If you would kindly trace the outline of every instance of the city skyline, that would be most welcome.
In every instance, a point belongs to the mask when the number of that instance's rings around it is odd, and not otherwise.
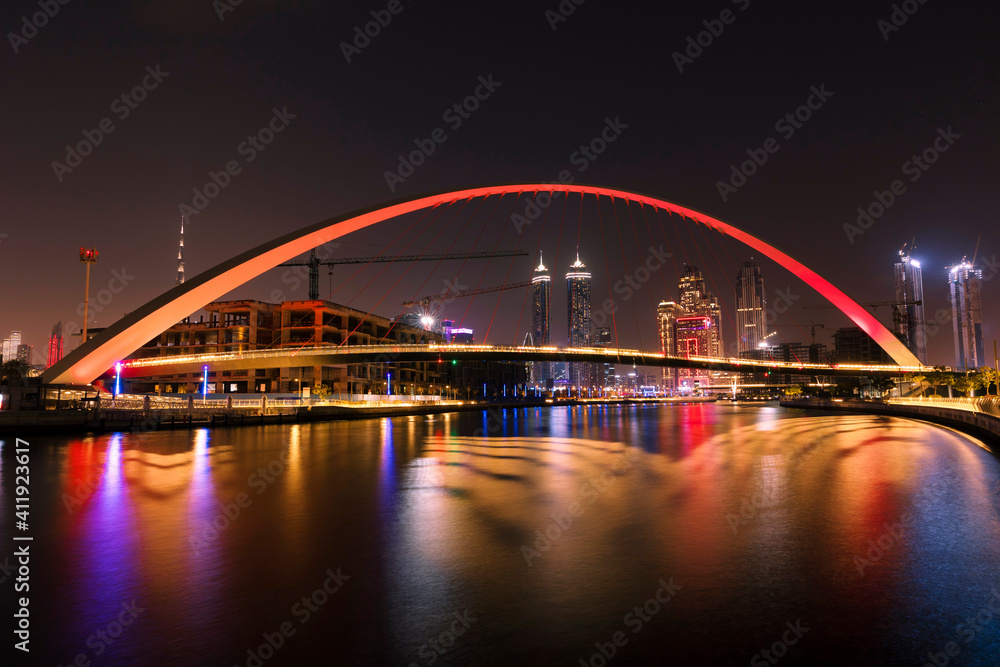
[[[951,338],[955,341],[949,344],[949,356],[944,358],[939,357],[934,365],[952,366],[960,364],[957,338],[959,329],[955,327],[939,326],[949,321],[958,322],[952,315],[955,311],[952,302],[951,288],[952,282],[948,282],[949,313],[946,320],[942,320],[942,310],[938,309],[935,322],[926,323],[923,313],[923,299],[922,262],[918,260],[912,243],[906,243],[898,253],[900,260],[894,265],[893,278],[896,294],[896,302],[903,304],[920,300],[921,305],[904,305],[898,316],[894,313],[891,318],[885,314],[880,317],[884,325],[897,332],[897,336],[921,359],[920,351],[925,351],[922,360],[926,360],[926,342],[921,347],[920,342],[928,340],[927,331],[939,340],[949,338],[940,336],[941,330],[953,329]],[[989,281],[989,273],[987,279],[982,279],[982,268],[977,268],[974,273],[978,273],[980,278],[976,283],[976,315],[979,319],[963,331],[972,330],[971,345],[980,352],[974,356],[980,366],[990,363],[991,359],[985,357],[985,340],[988,333],[982,322],[983,313],[979,295],[983,282]],[[808,317],[813,317],[800,312],[796,315],[794,311],[788,315],[775,317],[775,329],[771,334],[778,333],[782,343],[801,342],[805,331],[809,327],[802,322]],[[735,318],[717,304],[714,310],[714,321],[718,331],[724,335],[727,329],[732,331],[735,337],[741,326],[740,297],[738,292],[734,311]],[[29,345],[29,353],[32,358],[31,363],[36,366],[44,366],[47,360],[42,351],[51,346],[51,340],[47,340],[45,346]],[[737,275],[736,289],[740,290],[741,281],[748,262],[752,262],[757,276],[764,275],[754,259],[744,261]],[[826,326],[823,333],[830,344],[834,342],[833,335],[838,326]],[[544,278],[551,281],[549,270],[542,262],[543,250],[539,248],[539,265],[543,268]],[[745,344],[737,338],[733,343],[734,350],[726,353],[738,357],[742,351],[737,348]],[[708,291],[705,286],[708,282],[702,275],[698,280],[695,292]],[[547,321],[548,342],[552,341],[551,320],[549,315]],[[537,322],[534,322],[528,331],[535,339],[537,331]],[[549,287],[547,300],[548,308],[552,306],[551,284]],[[659,322],[659,314],[654,310],[653,314],[657,329],[661,326]],[[574,262],[567,265],[571,271],[580,258],[575,256]],[[570,340],[571,325],[567,323],[567,341]],[[537,319],[537,309],[533,306],[533,319]],[[649,286],[653,293],[659,293],[656,287]],[[968,264],[967,257],[958,266]],[[850,322],[846,320],[842,326],[851,326]],[[533,275],[538,273],[538,267],[533,270]],[[701,276],[699,267],[693,267]],[[640,305],[640,314],[646,309]],[[569,310],[569,295],[566,305]],[[969,343],[963,343],[964,350]],[[101,308],[99,300],[96,308]],[[922,321],[923,327],[916,324]],[[537,294],[531,298],[537,298]]]

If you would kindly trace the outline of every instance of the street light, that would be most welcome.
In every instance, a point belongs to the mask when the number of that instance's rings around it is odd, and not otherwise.
[[[121,361],[115,364],[116,375],[114,395],[115,399],[120,392],[120,384],[122,365]]]
[[[208,365],[203,365],[203,400],[207,400],[207,391],[208,369]]]

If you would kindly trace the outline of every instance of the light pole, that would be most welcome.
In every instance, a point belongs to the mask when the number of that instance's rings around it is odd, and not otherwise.
[[[81,247],[79,254],[80,261],[86,264],[85,281],[85,293],[82,330],[81,335],[81,344],[85,344],[87,340],[88,324],[89,292],[89,287],[90,271],[91,265],[97,262],[99,254],[96,248],[87,248]]]

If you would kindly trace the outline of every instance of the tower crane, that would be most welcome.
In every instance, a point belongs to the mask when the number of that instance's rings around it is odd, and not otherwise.
[[[816,328],[826,328],[824,324],[818,323],[814,323],[811,319],[809,323],[811,335],[811,342],[814,346],[816,342]]]
[[[326,260],[319,260],[313,248],[307,262],[286,262],[278,266],[309,266],[309,300],[319,300],[319,265],[332,267],[336,265],[402,262],[437,261],[464,259],[478,259],[500,257],[528,256],[527,251],[495,251],[409,255],[390,257],[384,256],[337,258]]]
[[[922,300],[908,301],[887,301],[859,304],[873,309],[881,307],[892,307],[893,311],[892,318],[894,329],[897,333],[902,331],[903,316],[900,310],[901,307],[922,305]],[[803,306],[803,309],[814,309],[831,308],[838,307],[831,304],[819,304],[821,305]]]
[[[417,305],[421,305],[425,306],[434,301],[474,296],[482,294],[521,288],[531,286],[533,281],[522,281],[524,282],[513,283],[485,288],[430,295],[411,301],[406,301],[401,304],[405,307]]]

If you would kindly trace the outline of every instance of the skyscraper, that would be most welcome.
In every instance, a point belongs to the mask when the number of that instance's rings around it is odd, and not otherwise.
[[[744,356],[744,353],[757,349],[759,344],[766,337],[765,313],[766,305],[762,275],[759,267],[751,258],[740,267],[735,284],[736,306],[736,320],[738,335],[737,346],[738,356]]]
[[[900,261],[895,264],[894,278],[895,282],[895,295],[899,316],[893,320],[895,333],[921,362],[925,364],[927,355],[922,283],[922,271],[920,263],[911,256],[913,249],[912,244],[904,244],[899,253]]]
[[[570,347],[589,347],[591,343],[591,273],[585,270],[585,265],[580,259],[578,250],[576,260],[570,267],[571,271],[566,274],[568,327],[568,343]],[[591,364],[571,363],[568,367],[568,380],[571,385],[580,388],[592,386],[594,372]]]
[[[956,370],[971,370],[985,364],[985,356],[983,332],[981,300],[982,272],[963,258],[961,264],[949,268],[949,292],[954,324]]]
[[[33,351],[33,346],[28,344],[20,344],[17,348],[17,353],[16,355],[18,360],[30,365]]]
[[[595,364],[595,369],[594,384],[595,390],[614,385],[615,379],[615,367],[614,363],[606,362],[602,364]],[[604,327],[595,329],[592,345],[593,347],[602,348],[612,348],[613,342],[610,328]]]
[[[683,356],[723,357],[723,343],[721,335],[721,310],[718,298],[707,290],[704,279],[697,266],[685,264],[684,273],[679,282],[679,303],[683,310],[683,315],[677,317],[674,328],[676,333],[675,338],[676,354]],[[689,392],[701,387],[721,381],[724,376],[721,372],[690,369],[682,369],[677,372],[677,390]]]
[[[13,360],[17,357],[18,348],[21,344],[21,332],[16,330],[11,332],[9,337],[3,340],[2,345],[0,348],[0,355],[2,355],[2,360],[5,362]]]
[[[541,251],[539,257],[539,265],[535,268],[532,280],[533,323],[532,328],[532,341],[535,346],[546,346],[551,345],[550,312],[551,294],[551,278],[543,262]],[[544,386],[552,377],[552,362],[532,362],[532,380],[535,384]]]
[[[62,325],[60,320],[53,327],[49,338],[48,355],[46,364],[46,368],[50,367],[61,359],[63,355],[63,351],[64,341],[62,333]]]
[[[683,307],[674,301],[661,301],[657,308],[657,318],[660,347],[663,353],[669,355],[677,355],[676,333],[676,322],[679,317],[683,317],[685,311]],[[670,368],[664,367],[662,371],[663,386],[668,391],[672,392],[676,391],[678,384],[678,372],[676,368]]]

